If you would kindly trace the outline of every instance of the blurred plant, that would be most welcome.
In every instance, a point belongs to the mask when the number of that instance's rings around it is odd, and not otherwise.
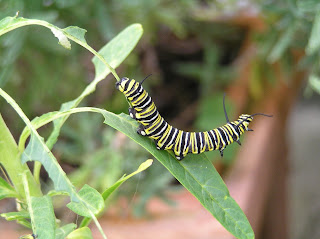
[[[260,46],[262,56],[266,56],[266,60],[270,64],[280,60],[288,70],[286,72],[293,74],[298,71],[303,70],[308,71],[308,85],[305,92],[306,94],[310,94],[312,89],[320,93],[320,73],[319,69],[320,57],[320,3],[316,0],[293,0],[283,1],[262,1],[261,4],[263,13],[269,29],[265,34],[260,35],[258,39]],[[300,53],[304,54],[298,64],[293,64],[292,65],[295,53]]]

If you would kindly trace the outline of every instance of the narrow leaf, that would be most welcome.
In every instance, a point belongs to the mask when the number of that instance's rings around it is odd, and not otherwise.
[[[2,217],[6,219],[8,221],[21,220],[26,219],[30,219],[30,216],[28,212],[26,211],[20,211],[18,212],[14,212],[2,213],[1,216]]]
[[[125,176],[124,176],[121,178],[115,183],[110,187],[103,192],[102,195],[103,199],[106,200],[117,188],[121,186],[122,182],[123,183],[130,178],[135,175],[145,170],[152,165],[153,160],[152,159],[148,159],[148,160],[141,164],[137,170],[129,175]]]
[[[59,44],[63,46],[65,48],[70,50],[71,48],[71,44],[67,37],[62,30],[58,29],[59,28],[52,27],[51,30],[55,37],[58,38],[59,42]]]
[[[133,24],[122,31],[99,51],[99,54],[114,68],[118,67],[124,60],[134,48],[141,37],[143,32],[142,28],[140,24]],[[111,71],[95,56],[93,59],[96,71],[95,79],[87,86],[80,96],[73,100],[65,103],[61,105],[60,111],[65,111],[77,107],[84,98],[95,90],[97,83],[104,79]],[[54,129],[48,139],[47,144],[49,148],[52,148],[55,143],[56,142],[60,132],[60,130],[65,121],[67,120],[68,116],[66,116],[54,122]]]
[[[41,239],[55,239],[55,217],[51,198],[48,196],[45,196],[41,197],[31,197],[31,204],[32,210],[28,210],[33,213],[33,217],[34,221],[33,222],[35,229],[35,233],[38,237],[36,238]]]
[[[72,201],[79,202],[79,198],[77,197],[75,188],[68,179],[65,173],[60,166],[51,152],[52,151],[46,151],[43,145],[45,145],[42,138],[40,139],[32,134],[31,133],[31,138],[29,143],[26,149],[23,153],[21,159],[21,163],[25,163],[28,161],[37,161],[41,163],[44,167],[48,173],[50,178],[54,183],[56,191],[64,191],[68,192],[70,196]]]
[[[67,236],[66,239],[93,239],[91,231],[88,227],[84,227],[80,228],[74,231]]]
[[[1,200],[5,198],[18,198],[19,196],[12,186],[6,181],[4,179],[0,177],[0,200]]]
[[[55,239],[65,239],[77,226],[76,224],[72,223],[65,225],[64,226],[57,229],[56,232]]]
[[[112,67],[115,68],[120,65],[121,62],[126,58],[136,45],[141,37],[143,32],[143,27],[139,24],[132,24],[121,32],[99,51],[98,53],[101,54]],[[105,78],[110,72],[102,62],[95,56],[92,60],[95,66],[96,74],[95,78],[101,79]]]
[[[93,214],[96,215],[101,212],[104,208],[104,201],[101,195],[97,190],[93,188],[88,185],[85,185],[79,190],[78,194],[82,199],[86,201],[86,206],[83,206],[85,205],[79,203],[71,202],[67,205],[67,207],[79,215],[82,216],[91,218],[91,214],[88,211],[89,208]]]
[[[83,43],[83,44],[87,44],[87,43],[84,36],[87,31],[84,29],[80,28],[76,26],[72,26],[68,27],[63,29],[63,30],[65,34],[68,34],[69,38],[72,37],[76,38],[77,39]]]

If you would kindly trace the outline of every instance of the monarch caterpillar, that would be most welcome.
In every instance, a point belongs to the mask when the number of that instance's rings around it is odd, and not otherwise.
[[[273,116],[260,113],[252,114],[253,115],[244,114],[240,115],[236,121],[230,122],[227,115],[223,97],[223,105],[227,124],[212,130],[201,132],[185,132],[174,127],[167,123],[163,117],[159,113],[154,103],[149,95],[142,86],[144,79],[141,83],[125,77],[116,83],[116,89],[123,93],[131,106],[128,110],[130,117],[136,120],[140,124],[137,130],[138,135],[146,136],[154,140],[158,150],[172,150],[177,160],[182,160],[188,153],[199,154],[206,151],[219,150],[222,157],[223,155],[223,151],[230,143],[237,142],[240,146],[241,144],[239,140],[241,135],[246,131],[254,131],[247,127],[255,115],[261,115],[269,117]]]

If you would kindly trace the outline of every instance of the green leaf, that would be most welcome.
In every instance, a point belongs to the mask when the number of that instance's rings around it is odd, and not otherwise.
[[[2,213],[1,216],[2,217],[6,219],[8,221],[21,220],[26,219],[30,219],[30,216],[28,212],[26,211],[20,211],[18,212],[14,212]]]
[[[104,208],[104,201],[101,195],[97,190],[93,188],[88,185],[84,185],[79,191],[78,194],[82,199],[86,201],[86,206],[83,206],[85,205],[79,203],[71,202],[67,205],[67,207],[76,213],[81,216],[88,217],[92,218],[91,217],[90,213],[88,213],[88,207],[94,215],[96,215],[101,212]]]
[[[77,39],[85,44],[87,44],[87,43],[84,36],[87,31],[84,29],[80,28],[76,26],[70,26],[68,27],[63,29],[64,33],[69,35],[69,39],[71,36]]]
[[[18,198],[19,196],[12,186],[2,178],[0,176],[0,200],[1,200],[5,198]]]
[[[30,217],[33,218],[33,222],[35,230],[35,234],[39,237],[36,238],[43,239],[55,239],[55,218],[54,211],[51,198],[48,196],[44,196],[42,197],[31,197],[31,208],[29,208],[29,212],[33,214],[34,215]]]
[[[153,160],[152,159],[148,159],[148,160],[142,163],[136,171],[126,176],[121,177],[120,179],[107,189],[102,193],[102,196],[105,201],[117,188],[121,186],[122,182],[123,183],[130,178],[135,175],[145,170],[152,165]]]
[[[143,27],[139,24],[132,24],[121,32],[99,51],[98,53],[101,54],[112,67],[115,68],[120,65],[133,49],[136,45],[141,37],[143,33]],[[104,79],[110,72],[103,63],[99,60],[96,55],[92,60],[94,64],[96,72],[96,78],[100,79]]]
[[[312,54],[316,53],[320,48],[320,11],[315,17],[312,29],[306,50],[307,54],[311,55]]]
[[[40,139],[32,133],[30,141],[26,149],[23,153],[21,157],[21,163],[25,163],[28,161],[36,161],[40,162],[44,167],[48,173],[50,178],[54,183],[56,191],[64,191],[68,192],[70,196],[72,201],[79,202],[79,198],[77,197],[75,188],[68,179],[66,175],[51,152],[52,151],[47,151],[44,147],[44,143],[42,138]]]
[[[65,225],[64,226],[57,229],[56,232],[55,239],[65,239],[77,226],[76,224],[72,223]]]
[[[135,141],[146,149],[161,162],[182,185],[191,192],[212,215],[229,231],[238,238],[245,239],[254,238],[254,233],[244,213],[235,201],[230,195],[228,189],[220,176],[211,163],[204,154],[197,155],[189,154],[184,160],[178,161],[174,158],[172,152],[160,150],[157,150],[153,141],[145,137],[139,136],[136,132],[138,125],[138,123],[125,114],[117,115],[104,110],[103,114],[105,118],[105,123],[127,135],[127,136]]]
[[[83,198],[78,195],[74,187],[60,166],[50,150],[47,147],[43,141],[43,139],[38,135],[33,128],[30,141],[26,149],[23,153],[21,157],[22,164],[28,161],[37,161],[41,163],[47,171],[49,176],[54,183],[55,189],[58,191],[65,191],[69,193],[72,202],[82,203],[87,209],[94,221],[99,230],[104,238],[106,238],[100,225],[90,208],[88,202]],[[31,124],[29,121],[28,125],[31,129]]]
[[[133,24],[125,29],[121,32],[100,50],[99,52],[113,68],[115,68],[120,65],[133,49],[141,37],[143,32],[142,28],[140,24]],[[73,100],[65,103],[61,105],[60,111],[65,111],[77,107],[84,98],[95,90],[97,83],[104,79],[111,71],[95,56],[93,59],[96,71],[95,79],[87,86],[80,96]],[[60,132],[60,130],[65,121],[67,120],[68,116],[59,119],[54,122],[54,129],[48,139],[47,144],[49,148],[52,148],[55,143],[56,142]]]
[[[80,228],[74,231],[67,236],[66,239],[93,239],[91,231],[88,227],[84,227]]]

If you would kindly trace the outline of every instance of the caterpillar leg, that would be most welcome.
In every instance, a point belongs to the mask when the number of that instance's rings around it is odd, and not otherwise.
[[[137,128],[137,133],[142,136],[146,136],[146,133],[144,129],[143,125],[139,125],[138,130]]]
[[[223,148],[219,150],[220,152],[221,157],[223,157],[223,154],[224,148]]]
[[[129,116],[133,119],[136,120],[136,113],[135,109],[134,109],[130,107],[128,109]]]
[[[181,160],[185,157],[181,155],[175,155],[176,159],[180,161]]]
[[[235,140],[235,142],[237,142],[240,147],[241,145],[241,144],[240,140]]]

